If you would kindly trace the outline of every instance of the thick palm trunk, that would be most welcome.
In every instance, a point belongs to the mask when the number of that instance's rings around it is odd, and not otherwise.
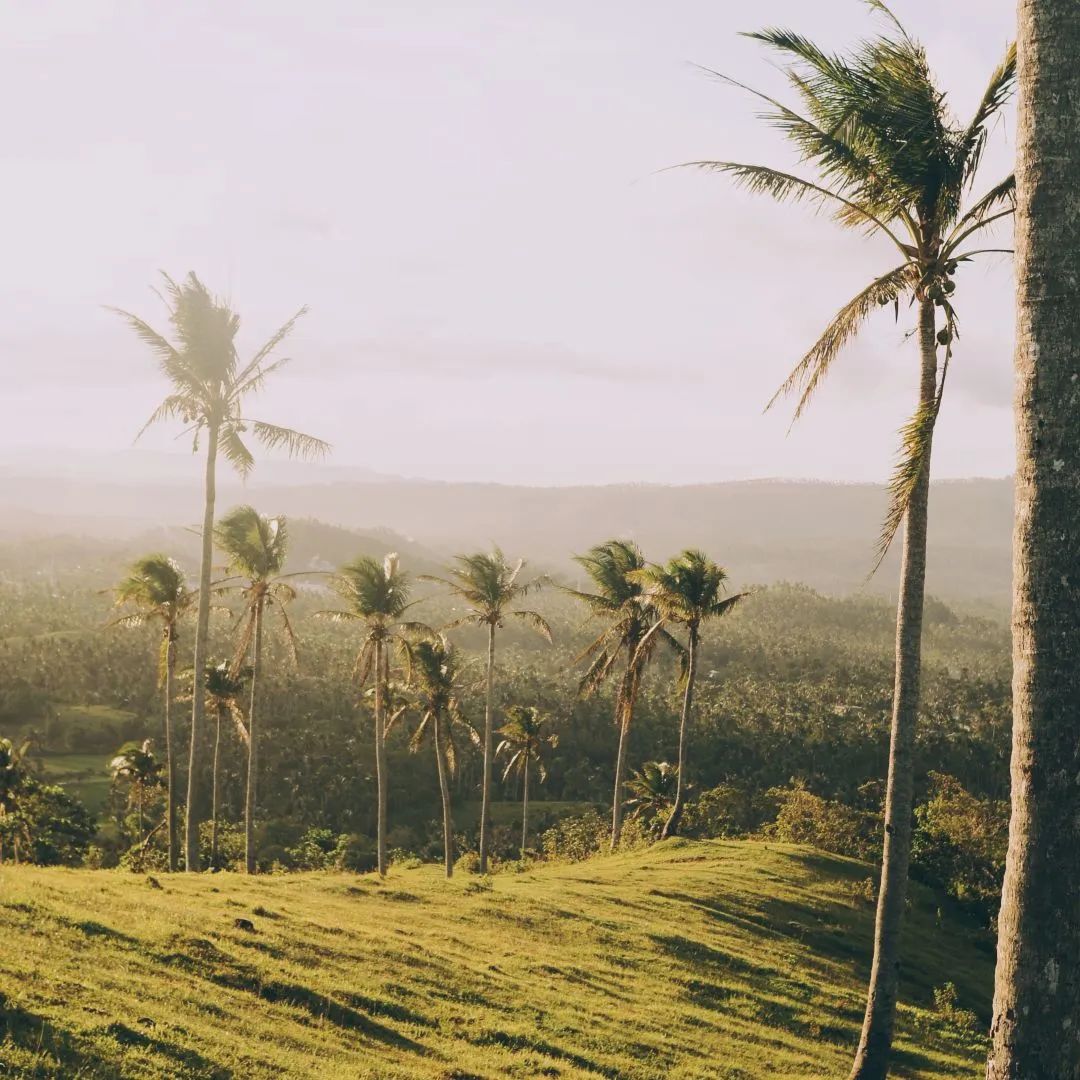
[[[200,870],[199,837],[199,802],[201,781],[205,703],[205,667],[209,626],[214,514],[216,494],[216,461],[218,449],[219,430],[215,425],[208,430],[205,476],[205,498],[196,629],[193,664],[193,697],[187,793],[185,836],[185,868],[189,873]]]
[[[166,629],[167,634],[164,697],[164,733],[166,761],[167,807],[166,811],[167,829],[168,869],[170,873],[176,872],[178,864],[176,765],[173,742],[172,721],[173,680],[175,665],[175,631],[171,626]]]
[[[264,601],[261,596],[256,602],[251,690],[248,724],[248,755],[245,800],[245,856],[246,872],[251,875],[256,872],[256,850],[254,825],[256,805],[256,786],[258,762],[258,750],[257,695],[261,673]]]
[[[628,661],[622,685],[616,702],[616,715],[619,728],[619,738],[616,761],[613,802],[610,850],[615,851],[619,845],[622,829],[625,775],[628,750],[629,733],[636,696],[637,674],[631,657]]]
[[[487,660],[485,714],[483,742],[483,759],[482,796],[479,851],[479,873],[487,873],[490,835],[490,805],[493,729],[493,703],[494,681],[495,645],[496,625],[489,622],[489,632]]]
[[[686,762],[686,745],[688,725],[692,709],[697,665],[698,635],[696,628],[691,628],[689,635],[687,680],[684,692],[680,721],[678,755],[678,770],[675,803],[662,831],[661,838],[665,839],[677,835],[685,800],[685,789],[684,778]]]
[[[1017,151],[1016,273],[1018,286],[1016,355],[1016,520],[1014,540],[1012,813],[1001,912],[988,1080],[1073,1080],[1080,1075],[1080,786],[1080,428],[1078,421],[1080,356],[1080,102],[1080,5],[1074,0],[1020,0],[1018,42],[1019,112]]]
[[[529,771],[530,761],[528,753],[528,748],[526,748],[523,775],[523,803],[522,824],[521,859],[525,858],[527,842],[528,826],[529,782]]]
[[[443,822],[445,874],[448,879],[452,877],[454,858],[450,791],[446,771],[445,756],[442,743],[441,720],[437,714],[434,718],[434,737],[442,806]]]
[[[215,732],[212,765],[211,792],[211,824],[210,867],[215,870],[218,866],[218,848],[219,771],[222,718],[222,708],[219,703],[215,712]]]
[[[386,876],[388,866],[386,845],[387,809],[387,775],[383,729],[383,664],[384,642],[379,638],[375,645],[375,711],[374,715],[377,792],[377,865],[380,876]]]
[[[928,444],[922,472],[911,495],[905,521],[896,639],[895,678],[886,797],[884,850],[875,924],[874,951],[863,1028],[850,1080],[883,1080],[887,1076],[895,1021],[900,965],[900,936],[907,889],[913,809],[913,761],[919,699],[930,466],[930,448]],[[924,299],[919,307],[919,338],[922,361],[919,407],[933,409],[937,392],[937,359],[934,304]]]

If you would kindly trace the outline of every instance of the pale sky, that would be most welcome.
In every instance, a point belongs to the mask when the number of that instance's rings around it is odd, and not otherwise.
[[[788,410],[763,417],[762,406],[835,311],[872,276],[893,267],[887,241],[845,234],[829,219],[734,190],[724,177],[660,168],[700,157],[795,165],[783,139],[756,119],[753,99],[702,74],[701,64],[773,92],[783,85],[769,55],[737,32],[780,23],[839,48],[878,25],[859,0],[762,0],[752,6],[715,0],[190,0],[62,0],[33,4],[0,4],[0,94],[6,103],[0,165],[5,221],[0,287],[6,302],[0,344],[5,402],[0,464],[35,449],[123,451],[166,389],[150,358],[103,304],[133,309],[164,329],[162,306],[150,290],[158,270],[197,273],[241,311],[250,349],[305,302],[312,309],[285,350],[296,362],[249,410],[331,440],[335,463],[436,478],[533,482],[700,481],[773,476],[879,481],[890,471],[898,428],[914,398],[916,365],[910,313],[878,315],[839,363],[808,416],[787,436]],[[1002,475],[1011,471],[1011,268],[1005,256],[959,275],[961,332],[935,445],[935,476]],[[925,45],[959,115],[969,114],[1013,32],[1014,4],[1006,0],[895,0],[894,9]],[[981,188],[1011,169],[1012,114],[998,126]],[[180,449],[165,431],[145,441],[149,449]]]

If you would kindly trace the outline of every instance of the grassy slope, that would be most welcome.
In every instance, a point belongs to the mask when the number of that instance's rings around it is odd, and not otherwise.
[[[860,864],[803,849],[755,842],[673,842],[648,851],[494,877],[489,885],[463,875],[446,884],[433,867],[393,870],[385,885],[370,876],[302,875],[246,879],[233,875],[149,879],[116,873],[0,867],[0,991],[1,1075],[82,1077],[377,1077],[381,1078],[618,1077],[630,1080],[842,1076],[857,1028],[873,915],[867,902],[852,897],[869,870]],[[977,1077],[980,1053],[926,1009],[934,986],[953,980],[963,1006],[980,1007],[987,1001],[992,958],[937,912],[932,896],[917,889],[908,926],[907,999],[900,1016],[899,1077]],[[234,928],[237,916],[253,920],[255,933]]]

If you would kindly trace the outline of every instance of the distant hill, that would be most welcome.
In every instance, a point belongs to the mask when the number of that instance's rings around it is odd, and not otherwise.
[[[827,592],[844,593],[864,587],[887,497],[881,485],[777,481],[755,481],[686,486],[634,485],[539,487],[385,479],[296,484],[252,484],[248,489],[226,480],[218,491],[222,510],[244,500],[263,510],[364,531],[369,544],[416,545],[421,560],[437,560],[451,553],[493,543],[548,567],[571,569],[570,556],[609,536],[635,538],[651,558],[662,558],[689,544],[704,547],[727,565],[740,583],[797,580]],[[193,484],[95,481],[88,479],[7,476],[0,477],[0,538],[11,543],[52,534],[127,541],[163,526],[192,526],[201,519],[199,486]],[[947,599],[1004,604],[1008,598],[1011,568],[1012,481],[978,479],[935,482],[931,498],[929,591]],[[312,554],[333,562],[343,558],[352,539],[325,531],[321,550],[311,533]],[[867,588],[876,593],[894,593],[900,543]]]

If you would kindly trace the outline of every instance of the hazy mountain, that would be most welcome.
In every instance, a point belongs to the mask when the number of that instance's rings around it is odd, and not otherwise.
[[[588,487],[531,487],[346,476],[323,467],[306,467],[311,483],[279,482],[269,469],[245,488],[224,474],[219,489],[220,509],[248,501],[261,510],[327,523],[296,528],[298,561],[314,559],[336,562],[353,553],[350,544],[383,551],[393,546],[427,564],[456,551],[497,542],[509,553],[560,569],[570,569],[569,556],[611,535],[636,539],[650,557],[662,558],[685,546],[700,546],[724,561],[739,582],[801,581],[828,592],[845,592],[861,588],[873,562],[873,552],[885,504],[882,486],[788,481],[754,481],[691,486],[619,485]],[[115,544],[194,548],[193,525],[201,518],[201,493],[197,482],[149,481],[128,474],[103,481],[98,474],[57,476],[20,474],[12,467],[0,475],[0,533],[22,556],[57,559],[60,535],[109,541],[99,550],[115,552]],[[928,590],[944,598],[1004,602],[1008,595],[1011,567],[1012,487],[1010,480],[939,481],[933,485]],[[867,587],[874,592],[894,591],[900,542]],[[29,538],[52,537],[51,543],[26,546]],[[59,544],[71,556],[79,545]]]

